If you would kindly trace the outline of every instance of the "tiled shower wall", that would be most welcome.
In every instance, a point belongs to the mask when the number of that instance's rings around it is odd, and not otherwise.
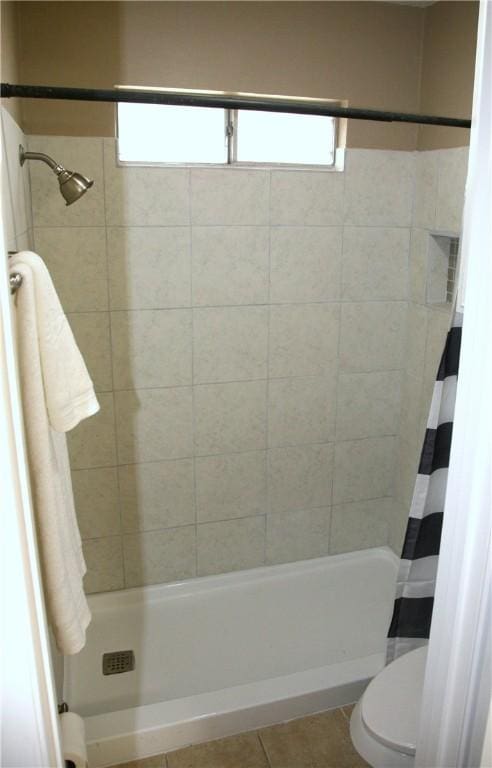
[[[402,393],[399,444],[396,474],[394,511],[390,523],[389,542],[396,552],[400,553],[420,455],[436,373],[451,318],[450,304],[432,304],[427,301],[428,287],[431,269],[429,261],[429,247],[431,233],[460,236],[468,155],[468,147],[454,149],[420,152],[415,155],[415,200],[413,208],[409,268],[409,296],[404,370],[402,376]]]
[[[30,163],[36,249],[47,262],[98,391],[102,412],[76,429],[69,439],[76,502],[88,565],[87,590],[96,591],[167,581],[391,543],[398,547],[404,507],[399,463],[401,386],[408,392],[405,349],[408,300],[413,301],[415,243],[410,256],[416,160],[413,153],[354,150],[348,153],[345,173],[222,169],[117,168],[113,140],[30,136],[28,148],[43,151],[95,179],[95,187],[73,207],[66,208],[46,167]]]
[[[31,201],[28,167],[21,168],[18,159],[18,148],[20,144],[26,145],[26,137],[8,112],[2,108],[1,113],[2,147],[2,217],[8,251],[14,251],[32,248],[33,242]]]
[[[73,207],[66,208],[46,167],[31,163],[35,246],[48,265],[99,391],[102,413],[79,426],[69,438],[76,501],[89,569],[86,585],[90,591],[166,581],[349,550],[386,542],[394,487],[407,290],[407,271],[413,186],[413,157],[410,153],[359,151],[348,153],[346,173],[211,169],[117,168],[113,140],[31,137],[28,144],[95,178],[95,187]]]

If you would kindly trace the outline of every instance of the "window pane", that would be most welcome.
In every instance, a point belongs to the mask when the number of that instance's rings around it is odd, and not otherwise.
[[[237,161],[242,162],[330,165],[334,164],[335,121],[332,117],[239,110],[237,122]]]
[[[225,114],[223,109],[125,103],[118,103],[118,151],[120,160],[130,162],[181,163],[224,163],[228,160],[225,135]]]

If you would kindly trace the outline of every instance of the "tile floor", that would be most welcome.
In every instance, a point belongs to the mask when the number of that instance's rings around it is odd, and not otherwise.
[[[329,711],[254,731],[198,745],[188,747],[172,752],[120,765],[113,768],[368,768],[367,764],[357,753],[352,746],[349,733],[349,719],[352,706]]]

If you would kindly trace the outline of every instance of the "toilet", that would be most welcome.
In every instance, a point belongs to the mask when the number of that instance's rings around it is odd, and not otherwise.
[[[425,669],[427,654],[427,646],[409,652],[395,660],[386,667],[372,680],[354,709],[350,720],[350,732],[352,741],[358,753],[374,768],[413,768],[414,764]]]

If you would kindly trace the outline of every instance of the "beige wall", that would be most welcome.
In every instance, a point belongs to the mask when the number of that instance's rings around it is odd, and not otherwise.
[[[372,2],[2,2],[2,79],[19,82],[108,88],[117,83],[256,92],[345,99],[352,105],[401,111],[418,111],[462,117],[470,115],[478,7],[477,1],[449,2],[442,0],[427,8]],[[23,101],[22,122],[27,133],[100,136],[114,136],[114,105]],[[469,132],[464,130],[352,121],[348,130],[348,146],[403,149],[447,147],[468,144]],[[8,106],[19,118],[20,110],[11,102]]]
[[[79,3],[21,2],[20,7],[22,43],[21,72],[23,82],[110,88],[117,83],[257,92],[346,99],[353,105],[418,112],[420,93],[420,65],[425,9],[388,3],[356,2],[182,2]],[[24,127],[28,133],[74,135],[114,135],[113,106],[40,102],[24,102]],[[350,146],[413,149],[416,145],[418,127],[353,121],[349,127],[348,142]]]
[[[477,26],[478,18],[478,2],[438,2],[426,9],[422,71],[421,112],[456,117],[467,117],[471,115]],[[469,130],[452,128],[421,126],[419,130],[418,149],[432,149],[467,145],[469,141]]]

